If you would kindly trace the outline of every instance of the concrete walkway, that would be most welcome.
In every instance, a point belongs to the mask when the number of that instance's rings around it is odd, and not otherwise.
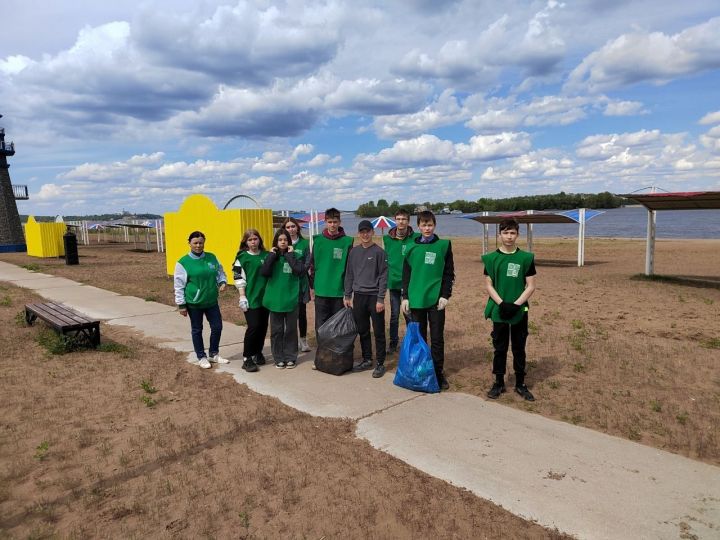
[[[326,417],[348,417],[358,420],[357,434],[375,446],[427,473],[466,488],[520,516],[580,538],[597,539],[720,538],[720,468],[601,433],[524,412],[470,395],[453,392],[433,395],[416,394],[393,386],[391,373],[376,381],[367,372],[336,377],[310,370],[312,353],[302,354],[296,370],[278,370],[269,365],[251,375],[241,370],[243,328],[226,322],[220,352],[233,362],[216,370],[231,373],[237,381],[309,414]],[[49,275],[31,272],[0,261],[0,280],[31,289],[47,299],[59,301],[110,324],[129,327],[167,348],[189,352],[188,361],[194,361],[188,323],[169,306],[118,294]]]

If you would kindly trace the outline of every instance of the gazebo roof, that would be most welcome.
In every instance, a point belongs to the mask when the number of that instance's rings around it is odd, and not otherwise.
[[[480,213],[465,214],[458,217],[463,217],[477,221],[481,223],[496,224],[504,219],[511,218],[515,219],[519,224],[560,223],[580,223],[579,210],[575,209],[561,212],[535,211],[531,213],[527,211],[512,212],[488,215],[484,215]],[[586,209],[585,220],[587,221],[604,212],[602,211]]]
[[[707,209],[720,209],[720,191],[705,191],[703,192],[686,192],[664,193],[636,194],[630,194],[618,195],[621,197],[635,201],[650,210],[684,210]]]

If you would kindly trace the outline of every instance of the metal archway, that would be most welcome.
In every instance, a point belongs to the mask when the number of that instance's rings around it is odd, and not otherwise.
[[[257,201],[253,198],[250,196],[240,194],[242,195],[237,195],[233,197],[224,205],[223,210],[227,209],[230,204],[235,200],[241,198],[249,199],[251,201],[255,204],[257,208],[261,207]]]

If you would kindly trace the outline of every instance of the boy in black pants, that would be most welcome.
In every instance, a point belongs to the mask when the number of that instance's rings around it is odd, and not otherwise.
[[[489,297],[485,310],[485,318],[493,320],[492,340],[494,349],[493,372],[496,380],[487,395],[492,399],[496,399],[506,391],[504,377],[506,369],[508,346],[512,344],[513,364],[515,375],[515,391],[525,400],[534,401],[534,397],[525,384],[525,376],[526,358],[525,347],[528,334],[528,300],[535,291],[535,273],[534,254],[520,250],[516,244],[519,233],[519,224],[515,219],[509,218],[501,221],[499,225],[499,238],[502,245],[496,251],[482,256],[485,267],[486,287]]]
[[[373,227],[370,221],[364,220],[358,224],[358,233],[360,245],[355,247],[349,252],[344,284],[344,306],[352,308],[360,340],[363,360],[353,367],[353,371],[363,371],[372,368],[372,346],[370,334],[370,321],[372,321],[373,332],[375,336],[376,366],[372,374],[374,379],[384,376],[386,350],[384,304],[388,270],[385,251],[373,242]]]
[[[444,340],[445,308],[451,295],[455,276],[452,248],[449,240],[442,240],[434,233],[436,222],[434,214],[428,210],[418,213],[417,221],[420,234],[406,250],[403,271],[402,309],[405,314],[412,314],[413,319],[419,323],[421,336],[427,343],[427,329],[428,323],[430,328],[430,349],[440,390],[449,390],[449,384],[444,373]]]

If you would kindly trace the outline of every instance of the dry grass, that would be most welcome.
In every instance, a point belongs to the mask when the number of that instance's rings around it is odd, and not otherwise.
[[[102,326],[104,350],[52,355],[38,342],[44,331],[41,323],[26,328],[18,316],[24,303],[36,299],[30,292],[0,283],[0,294],[9,301],[0,311],[0,325],[7,330],[0,335],[2,380],[0,446],[0,538],[374,538],[562,538],[557,534],[525,521],[461,489],[428,476],[356,439],[352,421],[318,419],[298,412],[269,397],[257,395],[227,375],[214,375],[185,362],[183,354],[154,348],[117,328]]]
[[[720,275],[720,241],[658,241],[656,255],[656,272],[682,279],[648,281],[632,279],[644,269],[644,240],[587,239],[585,268],[577,268],[575,239],[536,239],[538,290],[532,301],[528,347],[529,374],[527,381],[538,399],[530,405],[511,393],[501,397],[501,403],[612,434],[715,464],[720,464],[720,377],[717,368],[720,357]],[[483,396],[492,382],[491,367],[492,349],[489,336],[492,324],[481,318],[486,298],[478,240],[464,238],[453,240],[457,279],[446,319],[446,365],[452,389]],[[165,273],[164,257],[156,253],[132,253],[122,246],[81,248],[81,265],[67,268],[61,260],[41,260],[21,254],[1,254],[0,259],[21,264],[38,264],[41,270],[127,294],[172,304],[172,281]],[[221,297],[222,316],[229,321],[242,322],[235,291],[227,290]],[[397,357],[390,357],[387,366],[392,367]]]

